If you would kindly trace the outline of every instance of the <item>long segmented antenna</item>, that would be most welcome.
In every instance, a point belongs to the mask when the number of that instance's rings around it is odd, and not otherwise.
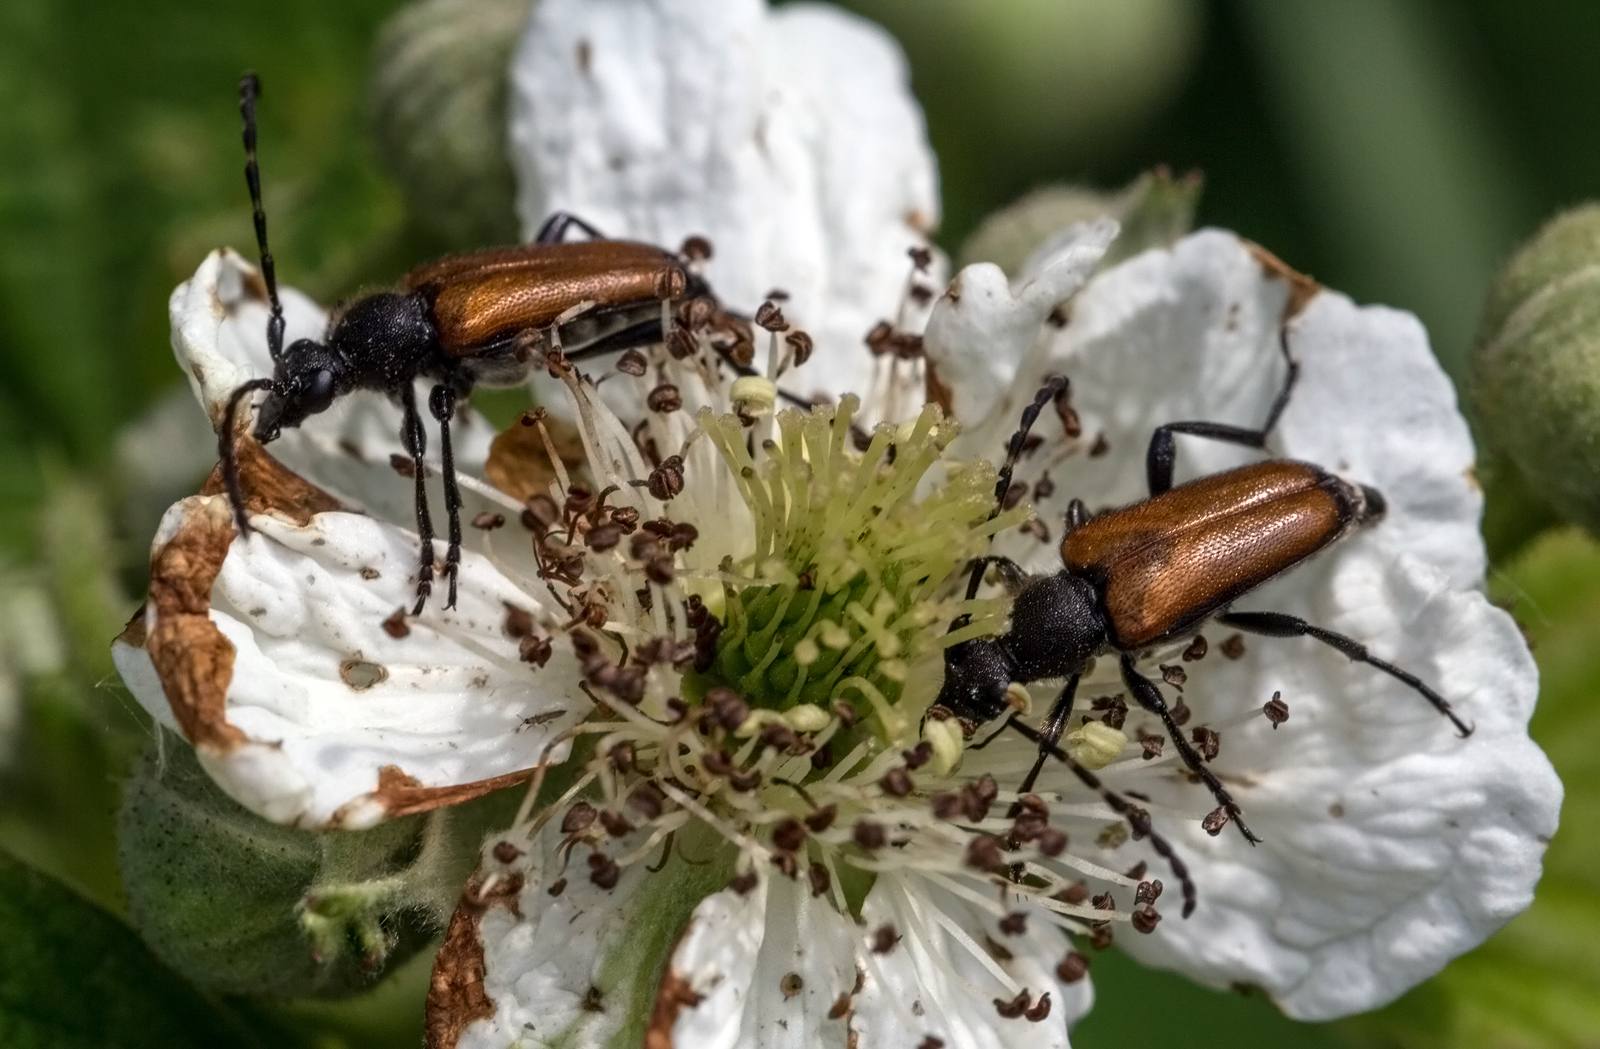
[[[285,323],[276,281],[274,260],[269,250],[266,217],[262,200],[260,175],[257,157],[257,130],[255,109],[261,90],[259,78],[253,72],[244,74],[239,85],[240,109],[243,122],[243,141],[246,154],[245,175],[252,203],[255,232],[258,243],[260,269],[268,292],[270,311],[267,336],[269,350],[275,365],[282,355]]]
[[[264,389],[269,389],[275,384],[270,379],[255,379],[247,382],[234,389],[229,397],[218,437],[218,448],[224,484],[241,538],[248,537],[252,531],[247,519],[235,445],[235,430],[237,410],[240,402],[253,392]]]

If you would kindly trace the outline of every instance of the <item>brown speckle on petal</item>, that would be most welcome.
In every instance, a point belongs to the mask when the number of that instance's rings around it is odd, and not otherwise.
[[[428,787],[396,765],[386,765],[379,769],[377,787],[370,796],[356,799],[340,809],[330,821],[330,825],[338,826],[343,812],[368,800],[376,802],[390,818],[397,818],[464,802],[503,788],[527,781],[537,772],[534,768],[520,770],[479,781],[438,787]]]
[[[379,664],[360,659],[348,659],[340,663],[339,672],[341,680],[353,691],[363,692],[386,680],[389,675],[387,668]]]

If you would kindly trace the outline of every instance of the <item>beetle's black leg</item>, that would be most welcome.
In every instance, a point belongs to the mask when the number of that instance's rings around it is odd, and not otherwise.
[[[253,532],[248,522],[240,478],[236,451],[235,420],[237,409],[241,401],[253,392],[274,387],[274,380],[256,379],[242,384],[233,390],[229,397],[225,411],[222,426],[218,433],[218,449],[225,488],[228,494],[236,525],[241,537],[247,537]]]
[[[408,381],[395,390],[401,401],[404,415],[401,433],[402,444],[411,456],[415,481],[415,511],[420,543],[417,601],[412,614],[421,615],[431,591],[434,568],[433,529],[428,505],[425,481],[426,471],[424,459],[426,440],[421,417],[416,405],[415,391]]]
[[[1388,674],[1419,693],[1453,724],[1461,736],[1469,736],[1475,728],[1465,723],[1453,711],[1449,702],[1414,675],[1392,664],[1371,655],[1365,646],[1352,638],[1314,626],[1297,617],[1282,613],[1264,612],[1226,613],[1217,617],[1218,622],[1250,633],[1279,638],[1304,636],[1313,638],[1336,649],[1353,661],[1367,664]]]
[[[543,223],[536,234],[534,243],[543,245],[563,242],[569,229],[576,228],[593,239],[604,240],[608,238],[594,227],[582,219],[567,212],[558,211],[551,214]]]
[[[429,400],[430,412],[439,423],[441,442],[441,459],[445,504],[448,517],[448,549],[444,571],[449,580],[448,599],[445,606],[449,610],[456,605],[457,580],[461,551],[460,496],[453,459],[450,425],[456,401],[456,391],[448,385],[441,383],[432,389]]]
[[[1040,727],[1041,744],[1037,760],[1019,788],[1017,794],[1022,795],[1030,792],[1041,771],[1046,759],[1050,756],[1050,748],[1058,743],[1070,720],[1080,676],[1075,674],[1069,680],[1055,701]]]
[[[245,172],[253,209],[254,226],[258,244],[261,272],[269,296],[268,346],[272,359],[276,363],[282,357],[285,322],[276,282],[274,260],[268,249],[266,217],[262,200],[259,169],[257,158],[257,131],[255,109],[260,92],[259,78],[253,73],[247,73],[240,82],[240,108],[243,121],[243,139],[246,156]]]
[[[1168,842],[1153,830],[1148,812],[1106,787],[1096,775],[1073,759],[1055,743],[1045,738],[1043,734],[1025,725],[1013,717],[1007,725],[1039,746],[1042,752],[1063,762],[1084,785],[1097,792],[1106,805],[1128,822],[1136,838],[1148,837],[1152,847],[1169,865],[1180,884],[1184,901],[1182,916],[1188,918],[1196,906],[1196,889],[1185,863]]]
[[[1147,453],[1147,478],[1152,498],[1171,489],[1175,455],[1174,433],[1180,433],[1223,441],[1257,449],[1263,448],[1267,437],[1287,404],[1299,371],[1299,364],[1290,356],[1287,328],[1280,328],[1280,344],[1288,369],[1284,384],[1271,405],[1265,423],[1257,429],[1204,421],[1189,421],[1164,424],[1154,430]]]
[[[1121,656],[1121,668],[1124,681],[1140,706],[1161,718],[1178,753],[1188,769],[1203,781],[1224,811],[1252,845],[1262,841],[1242,821],[1240,808],[1223,785],[1203,762],[1200,756],[1184,736],[1166,704],[1158,687],[1138,672],[1130,656]]]
[[[987,555],[973,559],[973,566],[975,570],[969,581],[966,598],[970,600],[975,598],[983,575],[982,568],[992,564],[997,568],[1003,583],[1008,590],[1015,591],[1027,578],[1026,572],[1012,559],[998,555]]]

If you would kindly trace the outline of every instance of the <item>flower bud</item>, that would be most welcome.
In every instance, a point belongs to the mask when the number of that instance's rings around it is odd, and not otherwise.
[[[451,248],[475,248],[519,239],[514,204],[515,185],[507,148],[507,66],[528,10],[527,0],[421,0],[404,7],[383,25],[376,43],[370,97],[374,129],[382,160],[402,187],[412,219]]]
[[[1585,205],[1554,218],[1511,258],[1491,290],[1477,343],[1472,354],[1467,390],[1479,431],[1497,455],[1517,466],[1531,491],[1592,531],[1600,531],[1600,205]]]
[[[190,747],[175,735],[166,734],[149,748],[125,786],[118,822],[119,861],[133,924],[160,958],[207,991],[275,997],[340,997],[361,991],[426,945],[437,934],[475,860],[482,832],[507,820],[507,799],[491,796],[450,812],[397,819],[367,831],[312,833],[267,822],[228,798],[203,770]]]

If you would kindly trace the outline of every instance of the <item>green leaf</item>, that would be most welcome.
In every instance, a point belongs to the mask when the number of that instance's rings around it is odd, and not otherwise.
[[[134,934],[114,918],[46,876],[0,852],[0,1043],[10,1049],[176,1049],[267,1044],[160,964]]]
[[[1594,697],[1600,693],[1600,544],[1573,528],[1546,533],[1522,552],[1495,583],[1496,594],[1515,603],[1514,611],[1531,640],[1541,673],[1541,695],[1530,731],[1553,761],[1567,790],[1560,827],[1546,856],[1544,874],[1531,908],[1488,942],[1388,1008],[1348,1025],[1377,1044],[1415,1049],[1559,1049],[1600,1044],[1600,839],[1592,830],[1600,821],[1600,708]]]

